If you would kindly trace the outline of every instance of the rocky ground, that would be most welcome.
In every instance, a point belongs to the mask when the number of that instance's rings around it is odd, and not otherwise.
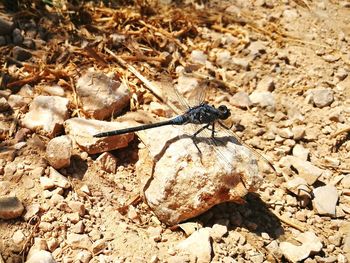
[[[158,3],[137,1],[74,4],[68,1],[24,1],[17,7],[12,1],[5,1],[0,8],[0,50],[1,54],[0,109],[0,262],[290,262],[350,262],[350,48],[350,5],[348,1],[252,0],[248,1],[222,1],[206,3],[162,1]],[[189,155],[179,148],[168,147],[163,156],[148,154],[161,146],[166,135],[164,127],[145,134],[140,133],[100,138],[91,137],[96,133],[155,121],[171,114],[166,94],[170,85],[185,95],[208,86],[207,100],[214,105],[224,104],[231,109],[233,130],[241,140],[251,147],[233,146],[231,161],[221,166],[215,157],[221,153],[210,148],[206,153],[211,165],[200,164],[197,151]],[[186,150],[194,148],[187,143]]]

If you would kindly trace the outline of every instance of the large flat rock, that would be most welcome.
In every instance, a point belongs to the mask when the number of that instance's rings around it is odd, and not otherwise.
[[[130,141],[132,141],[135,135],[132,133],[120,135],[100,138],[94,138],[93,135],[101,132],[108,131],[125,128],[129,126],[128,124],[115,122],[111,122],[96,120],[91,120],[80,118],[74,118],[67,120],[64,124],[66,133],[70,135],[75,140],[79,147],[90,154],[94,154],[126,147]]]
[[[29,110],[22,121],[22,126],[32,130],[40,129],[47,133],[50,137],[54,137],[58,133],[60,132],[63,126],[63,122],[68,118],[68,107],[69,101],[68,99],[56,96],[38,96],[33,99],[30,105]]]
[[[96,119],[105,119],[109,117],[114,113],[118,113],[125,107],[129,104],[130,97],[130,93],[127,87],[120,82],[114,80],[101,72],[88,71],[88,72],[78,79],[77,84],[76,91],[82,105],[83,110],[87,116],[92,117]]]
[[[223,202],[239,200],[249,192],[254,191],[260,186],[262,180],[258,173],[258,166],[256,160],[247,148],[236,143],[234,138],[218,133],[217,136],[221,141],[218,146],[210,145],[199,136],[197,145],[202,153],[201,155],[190,137],[183,134],[183,129],[190,128],[182,126],[178,127],[168,126],[139,132],[139,137],[148,147],[140,152],[140,159],[137,165],[137,170],[142,182],[145,201],[161,221],[170,226],[203,213],[213,206]],[[192,135],[192,130],[187,133]]]

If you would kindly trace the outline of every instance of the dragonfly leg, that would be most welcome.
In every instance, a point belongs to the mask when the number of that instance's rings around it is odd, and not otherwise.
[[[229,130],[233,127],[233,122],[232,125],[229,127],[227,126],[223,123],[219,121],[217,122],[221,125],[219,126],[222,126],[224,129]]]
[[[193,142],[197,149],[200,154],[201,156],[202,154],[202,153],[198,146],[196,141],[197,137],[197,135],[205,129],[207,129],[209,127],[210,123],[208,124],[207,124],[202,127],[192,135],[192,138]]]

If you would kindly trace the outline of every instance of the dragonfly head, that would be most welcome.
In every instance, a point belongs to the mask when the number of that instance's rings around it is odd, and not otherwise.
[[[220,105],[218,108],[219,112],[220,110],[220,114],[219,118],[222,120],[224,120],[228,118],[229,116],[230,118],[231,113],[229,109],[224,105]]]

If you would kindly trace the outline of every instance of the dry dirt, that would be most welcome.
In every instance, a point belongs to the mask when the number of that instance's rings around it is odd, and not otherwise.
[[[43,87],[58,84],[65,89],[65,96],[71,100],[70,117],[84,116],[74,94],[74,82],[89,66],[106,73],[114,72],[129,83],[133,95],[130,110],[142,109],[149,110],[148,103],[157,100],[134,75],[117,63],[104,48],[110,49],[152,81],[162,80],[164,76],[176,81],[180,65],[189,72],[213,75],[211,99],[216,104],[225,101],[231,108],[237,135],[271,161],[278,171],[274,174],[268,169],[260,169],[265,182],[256,193],[247,195],[244,204],[220,204],[190,221],[211,228],[216,224],[226,225],[229,231],[221,237],[210,241],[212,247],[211,262],[287,262],[286,256],[277,247],[284,241],[296,243],[295,238],[305,231],[313,231],[323,245],[320,250],[307,256],[304,262],[348,262],[350,258],[349,214],[350,210],[349,184],[342,181],[350,176],[349,132],[350,122],[350,3],[346,1],[324,0],[287,0],[282,1],[252,0],[248,1],[223,1],[200,3],[147,4],[142,1],[112,2],[111,8],[99,3],[72,5],[57,0],[58,6],[46,6],[39,0],[36,6],[25,3],[26,9],[14,11],[1,7],[2,14],[13,19],[26,37],[36,41],[36,48],[31,50],[32,58],[21,62],[11,53],[16,44],[8,43],[0,47],[1,57],[1,90],[8,90],[14,95],[26,84],[32,85],[35,96],[43,93]],[[2,126],[12,126],[1,134],[0,195],[16,195],[25,207],[40,203],[40,212],[29,221],[19,218],[0,221],[0,253],[5,262],[23,262],[36,237],[57,244],[48,249],[58,262],[90,262],[77,259],[77,252],[86,250],[92,262],[196,262],[195,256],[179,254],[174,248],[178,242],[186,239],[186,234],[180,227],[168,227],[160,223],[143,201],[137,200],[127,207],[122,207],[139,194],[140,185],[135,172],[139,141],[135,140],[126,148],[111,152],[118,160],[116,173],[103,172],[96,161],[97,155],[88,155],[75,147],[70,167],[59,170],[71,180],[72,188],[61,193],[65,201],[80,200],[88,211],[79,219],[85,226],[81,234],[87,234],[92,242],[103,240],[102,249],[84,249],[67,244],[67,234],[76,231],[76,226],[67,218],[68,208],[54,205],[44,197],[39,179],[41,166],[45,175],[49,171],[44,150],[50,138],[39,131],[31,131],[22,137],[26,144],[12,156],[11,147],[16,144],[21,128],[18,122],[28,110],[28,101],[21,108],[0,113]],[[310,188],[315,189],[323,185],[335,185],[339,198],[334,216],[320,215],[311,202],[303,208],[296,196],[286,189],[286,183],[296,175],[296,171],[286,169],[280,162],[281,158],[292,154],[292,150],[296,143],[309,150],[309,162],[325,171]],[[260,104],[244,109],[234,106],[232,96],[239,91],[250,93],[258,89],[270,92],[275,98],[275,107],[264,107]],[[334,98],[330,105],[318,108],[308,90],[316,89],[332,89]],[[229,50],[231,57],[244,59],[233,65],[222,65],[217,59],[217,53]],[[199,66],[190,59],[192,50],[202,50],[207,56],[207,64]],[[302,126],[306,134],[297,139],[285,136],[280,130]],[[258,41],[264,44],[253,58],[249,55],[251,44]],[[14,245],[13,235],[18,230],[23,232],[25,241]],[[5,169],[10,164],[22,172],[6,177]],[[126,36],[120,43],[112,43],[111,34]],[[267,87],[259,84],[263,79],[275,83]],[[82,193],[81,186],[87,186],[92,194]],[[164,52],[173,56],[169,63]]]

